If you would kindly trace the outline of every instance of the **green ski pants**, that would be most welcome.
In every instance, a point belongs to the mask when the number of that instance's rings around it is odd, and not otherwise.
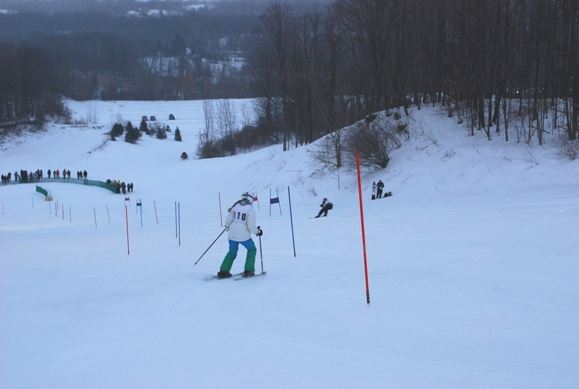
[[[257,250],[255,244],[251,238],[247,240],[242,242],[229,240],[229,250],[224,259],[221,265],[220,270],[222,272],[230,272],[234,261],[237,255],[239,244],[243,245],[247,249],[247,253],[244,270],[254,272],[255,270],[255,261]]]

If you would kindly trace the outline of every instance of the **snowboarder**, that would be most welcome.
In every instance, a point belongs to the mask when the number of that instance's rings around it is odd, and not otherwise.
[[[325,197],[319,207],[322,207],[317,216],[314,217],[318,218],[321,216],[327,217],[328,211],[332,209],[333,208],[333,204],[326,198]]]
[[[374,200],[376,199],[376,183],[375,180],[372,184],[372,195],[371,199]]]
[[[255,199],[255,197],[246,192],[242,196],[241,200],[237,201],[228,211],[228,215],[224,226],[228,229],[229,249],[223,261],[217,274],[218,278],[227,278],[232,276],[230,271],[238,252],[239,244],[242,244],[247,250],[243,276],[250,277],[255,275],[255,259],[257,251],[256,247],[251,237],[252,233],[259,237],[264,234],[259,225],[256,228],[256,219],[252,204]]]
[[[382,198],[383,188],[384,188],[384,184],[380,179],[377,184],[377,198]]]

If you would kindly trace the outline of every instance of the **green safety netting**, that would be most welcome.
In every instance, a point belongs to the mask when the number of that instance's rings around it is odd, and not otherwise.
[[[114,193],[120,193],[120,186],[105,182],[96,180],[82,179],[53,179],[43,178],[36,182],[62,183],[68,183],[99,187],[112,191]],[[36,191],[43,194],[47,197],[48,193],[43,187],[36,186]]]

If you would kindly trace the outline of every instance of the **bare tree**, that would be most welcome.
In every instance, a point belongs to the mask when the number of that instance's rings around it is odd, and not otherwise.
[[[290,73],[289,66],[291,46],[291,42],[295,37],[295,22],[294,17],[289,5],[277,2],[273,2],[265,12],[262,17],[262,28],[263,34],[261,40],[271,56],[273,65],[273,71],[276,94],[280,97],[282,115],[283,151],[289,149],[290,131],[291,121],[290,123],[291,100],[289,91],[290,85]]]
[[[205,142],[213,140],[215,135],[215,122],[214,105],[213,101],[209,100],[204,100],[203,103],[204,120],[205,126],[202,136]]]
[[[260,68],[254,84],[264,93],[260,110],[269,122],[278,121],[285,151],[292,136],[297,144],[308,143],[345,125],[344,120],[356,121],[367,114],[391,107],[403,107],[407,113],[411,102],[420,108],[423,103],[439,104],[460,123],[467,121],[472,136],[480,129],[490,141],[504,130],[505,140],[511,140],[511,131],[517,131],[515,140],[543,144],[549,126],[557,126],[561,116],[570,140],[578,138],[579,86],[579,4],[576,0],[337,0],[321,11],[315,8],[298,12],[286,4],[275,2],[263,14],[256,54]],[[339,101],[347,101],[346,107],[336,108]]]
[[[220,130],[221,136],[230,135],[235,132],[236,128],[236,114],[233,107],[230,99],[223,99],[218,101],[217,105],[217,120]]]

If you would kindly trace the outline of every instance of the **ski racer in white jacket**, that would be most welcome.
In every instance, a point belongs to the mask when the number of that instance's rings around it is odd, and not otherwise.
[[[229,250],[225,257],[217,274],[219,278],[226,278],[231,277],[230,271],[237,255],[239,244],[241,244],[247,249],[247,253],[243,276],[248,277],[255,275],[255,267],[256,247],[251,237],[252,233],[258,236],[262,236],[263,232],[259,226],[256,227],[256,219],[252,204],[255,198],[248,193],[244,193],[241,200],[237,201],[228,211],[228,215],[224,226],[228,228]]]

